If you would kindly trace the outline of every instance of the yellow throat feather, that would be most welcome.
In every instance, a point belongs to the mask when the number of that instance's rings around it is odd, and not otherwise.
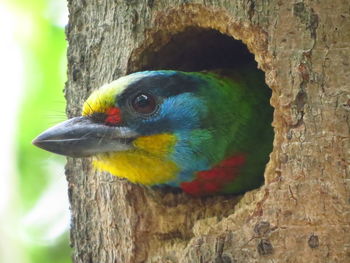
[[[176,164],[172,161],[166,158],[168,154],[172,149],[176,141],[176,136],[169,134],[158,134],[160,135],[155,135],[139,137],[133,142],[135,149],[127,151],[121,152],[104,153],[97,156],[93,163],[95,168],[109,172],[114,175],[125,178],[134,183],[138,183],[146,185],[161,184],[173,180],[179,170]]]

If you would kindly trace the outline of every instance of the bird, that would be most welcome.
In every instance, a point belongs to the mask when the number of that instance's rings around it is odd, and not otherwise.
[[[81,115],[67,120],[46,130],[33,140],[34,145],[50,152],[71,157],[92,157],[92,163],[95,169],[108,172],[113,175],[126,179],[132,183],[147,186],[151,188],[168,187],[182,191],[193,196],[207,196],[221,194],[240,194],[263,185],[264,172],[272,147],[273,136],[272,121],[273,110],[269,103],[271,92],[264,82],[264,75],[261,71],[243,67],[235,70],[220,70],[189,72],[174,70],[151,70],[132,73],[111,82],[92,92],[83,105]]]

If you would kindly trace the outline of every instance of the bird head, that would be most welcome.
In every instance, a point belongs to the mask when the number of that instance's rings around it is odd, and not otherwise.
[[[50,152],[72,157],[85,157],[94,156],[94,166],[99,169],[107,171],[115,175],[126,178],[133,182],[148,185],[161,184],[176,180],[176,175],[188,166],[196,147],[196,142],[190,139],[189,134],[203,128],[203,120],[207,114],[207,107],[204,100],[196,92],[207,83],[198,75],[175,71],[147,71],[136,73],[123,77],[108,84],[93,92],[83,105],[82,115],[63,122],[47,130],[34,139],[33,144]],[[197,136],[207,138],[209,134],[197,132]]]

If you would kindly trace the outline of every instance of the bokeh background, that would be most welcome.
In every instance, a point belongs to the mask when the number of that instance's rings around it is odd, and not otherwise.
[[[66,43],[64,33],[64,29],[68,19],[66,0],[0,0],[0,58],[1,96],[0,109],[2,116],[0,135],[1,142],[0,147],[1,164],[0,187],[0,263],[38,263],[45,262],[56,263],[71,262],[68,233],[69,223],[69,208],[64,170],[65,159],[40,150],[31,145],[32,139],[42,131],[52,125],[65,119],[65,102],[63,92],[66,75]]]

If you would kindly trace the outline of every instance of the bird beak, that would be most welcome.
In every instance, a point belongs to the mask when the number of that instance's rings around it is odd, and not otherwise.
[[[132,143],[133,139],[137,137],[137,133],[128,127],[110,126],[105,125],[102,123],[93,122],[89,117],[82,116],[70,119],[54,126],[45,131],[35,138],[32,143],[36,146],[43,149],[54,153],[72,157],[86,157],[98,154],[98,153],[109,152],[124,151],[133,148]]]

